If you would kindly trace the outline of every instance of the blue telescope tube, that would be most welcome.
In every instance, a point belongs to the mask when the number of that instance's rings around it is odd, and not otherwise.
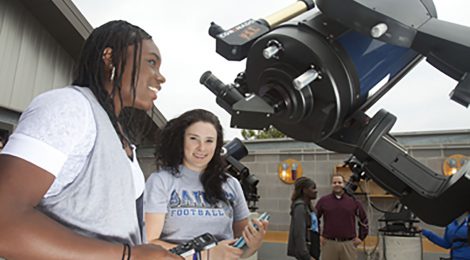
[[[337,42],[342,46],[349,56],[354,65],[358,77],[360,82],[360,94],[361,98],[367,98],[369,91],[377,85],[382,80],[389,75],[390,76],[389,80],[393,79],[398,73],[402,69],[414,59],[418,54],[413,50],[388,44],[365,36],[355,31],[350,31],[337,39]]]

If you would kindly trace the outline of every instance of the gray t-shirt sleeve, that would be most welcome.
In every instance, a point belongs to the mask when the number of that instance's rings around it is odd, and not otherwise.
[[[249,211],[243,192],[242,188],[238,180],[232,176],[229,176],[227,183],[234,191],[235,198],[234,199],[233,209],[234,215],[233,220],[235,221],[239,221],[248,217],[249,213]]]
[[[163,171],[152,173],[147,180],[144,195],[144,212],[149,213],[168,213],[168,204],[170,196],[169,186],[172,181],[171,174]]]

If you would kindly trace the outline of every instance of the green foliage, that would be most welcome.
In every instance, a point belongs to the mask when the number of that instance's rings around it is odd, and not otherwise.
[[[285,134],[273,127],[268,128],[270,129],[264,130],[259,130],[243,129],[242,131],[242,135],[245,140],[264,139],[271,139],[284,138],[288,137]]]

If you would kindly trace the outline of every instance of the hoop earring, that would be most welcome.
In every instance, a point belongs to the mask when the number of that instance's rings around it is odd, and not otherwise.
[[[113,81],[115,76],[115,66],[113,66],[111,70],[110,81]]]

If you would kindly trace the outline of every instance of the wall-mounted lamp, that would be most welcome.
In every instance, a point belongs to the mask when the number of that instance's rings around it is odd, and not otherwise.
[[[443,165],[443,173],[445,176],[449,176],[454,174],[458,172],[463,165],[468,161],[468,157],[460,154],[455,154],[450,156],[449,156],[444,160]]]
[[[297,178],[301,177],[303,172],[302,166],[300,162],[296,160],[292,159],[287,159],[278,164],[278,174],[280,179],[285,183],[289,184],[293,184]]]

